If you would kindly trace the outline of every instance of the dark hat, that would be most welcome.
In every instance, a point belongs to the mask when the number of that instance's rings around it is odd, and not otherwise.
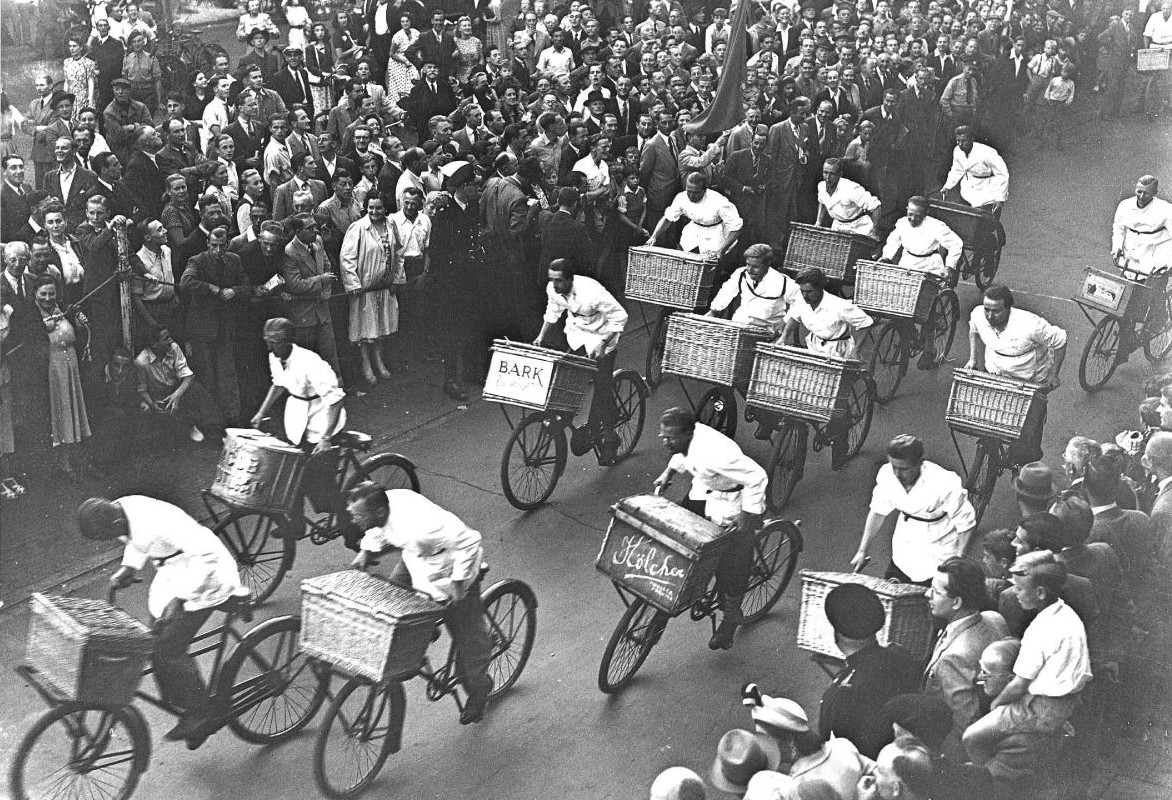
[[[827,38],[818,38],[815,42],[815,48],[823,48],[829,50],[833,49],[833,45],[831,41]]]
[[[727,732],[721,738],[709,777],[710,783],[719,790],[733,794],[743,795],[751,778],[759,772],[777,769],[780,754],[775,741],[742,729],[735,729]]]
[[[597,91],[594,91],[589,94],[586,101],[588,104],[596,102],[601,102],[605,103],[606,99],[602,93]]]
[[[76,99],[75,95],[61,90],[57,90],[52,95],[49,104],[51,108],[55,108],[63,101],[68,100],[73,103]]]
[[[129,88],[132,86],[131,82],[127,79],[123,77],[119,77],[112,80],[111,86],[118,86],[122,85]]]
[[[250,41],[257,36],[263,36],[267,42],[272,39],[271,34],[268,30],[261,28],[254,28],[249,32],[246,40]]]
[[[1041,501],[1053,499],[1057,494],[1054,485],[1054,478],[1051,468],[1043,462],[1036,461],[1024,465],[1013,482],[1015,490],[1019,498]]]
[[[882,604],[877,594],[869,588],[855,583],[847,583],[836,587],[827,594],[825,601],[826,616],[834,630],[843,636],[852,639],[866,639],[876,634],[884,625],[886,617]]]
[[[902,694],[891,698],[882,706],[882,714],[887,724],[896,724],[922,741],[932,750],[939,751],[953,724],[952,712],[948,704],[940,697],[917,694]]]

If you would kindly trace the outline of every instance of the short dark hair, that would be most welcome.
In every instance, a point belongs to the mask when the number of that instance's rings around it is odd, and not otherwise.
[[[316,224],[316,220],[312,214],[303,212],[293,215],[288,221],[290,227],[294,232],[298,232],[302,230],[307,226],[312,223]]]
[[[1011,563],[1016,559],[1016,551],[1013,545],[1013,533],[1007,529],[1002,528],[990,531],[983,536],[982,541],[983,551],[989,553],[999,560]]]
[[[924,445],[921,439],[911,434],[899,434],[891,440],[887,448],[887,456],[890,458],[920,462],[924,460]]]
[[[950,596],[960,598],[963,607],[969,609],[979,609],[985,606],[987,597],[984,579],[984,572],[980,565],[970,559],[962,557],[952,557],[947,559],[937,567],[937,572],[947,575],[947,591]]]
[[[202,195],[197,202],[198,211],[202,214],[208,207],[213,205],[220,206],[222,211],[223,209],[219,197],[212,195]]]
[[[1011,290],[1006,286],[1002,284],[995,284],[988,287],[983,294],[984,298],[997,302],[1003,302],[1007,309],[1014,307],[1014,297]]]
[[[95,173],[100,173],[108,166],[109,158],[117,158],[111,151],[105,151],[90,157],[91,167]]]
[[[1068,495],[1057,500],[1054,504],[1051,511],[1061,522],[1064,534],[1063,545],[1069,547],[1085,544],[1090,535],[1094,520],[1094,516],[1089,504],[1079,495]]]
[[[558,189],[556,200],[558,205],[570,208],[576,207],[580,200],[580,196],[577,190],[571,187],[562,187]]]
[[[824,288],[826,284],[826,278],[824,272],[818,268],[807,268],[798,273],[795,280],[798,285],[813,285],[819,288]]]
[[[386,488],[371,481],[364,481],[353,488],[348,492],[347,499],[348,503],[364,506],[372,510],[380,511],[389,509],[389,502],[386,496]]]
[[[339,179],[344,179],[353,181],[353,177],[349,171],[343,168],[340,168],[335,170],[333,178],[335,185]]]
[[[575,275],[574,265],[572,260],[564,258],[553,259],[548,266],[548,271],[554,271],[559,272],[568,278],[573,278]]]
[[[307,150],[303,151],[299,151],[293,154],[290,160],[290,165],[292,172],[297,173],[304,164],[307,159],[311,159],[313,157],[311,152]]]
[[[677,406],[669,408],[662,413],[660,420],[662,426],[668,428],[691,432],[695,430],[696,420],[695,413],[688,409]]]
[[[1019,526],[1026,534],[1024,538],[1029,545],[1035,549],[1057,552],[1065,547],[1062,522],[1057,516],[1048,512],[1038,512],[1027,516],[1019,522]]]
[[[1105,500],[1114,498],[1120,484],[1121,474],[1119,466],[1114,457],[1105,454],[1101,454],[1092,458],[1087,464],[1084,470],[1084,485],[1088,492],[1093,498]]]

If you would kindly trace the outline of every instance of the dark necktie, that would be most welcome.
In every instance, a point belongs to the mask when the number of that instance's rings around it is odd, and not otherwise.
[[[971,106],[975,104],[973,90],[973,84],[971,78],[965,78],[966,98],[966,104]]]
[[[316,252],[314,244],[311,243],[306,245],[309,254],[311,259],[316,263]]]
[[[678,154],[676,145],[672,137],[668,136],[667,139],[671,156],[674,162],[678,160]]]

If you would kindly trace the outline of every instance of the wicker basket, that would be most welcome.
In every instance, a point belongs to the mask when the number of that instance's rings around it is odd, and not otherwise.
[[[1131,322],[1141,322],[1147,313],[1149,288],[1142,284],[1128,280],[1117,274],[1112,274],[1088,267],[1084,272],[1075,300]]]
[[[1138,49],[1137,54],[1137,72],[1151,72],[1168,70],[1172,64],[1172,50],[1151,48],[1153,49]]]
[[[950,428],[976,436],[993,436],[1006,441],[1013,441],[1019,439],[1031,413],[1036,414],[1035,405],[1043,402],[1040,393],[1041,385],[1016,379],[1010,379],[972,370],[959,369],[954,371],[945,419]]]
[[[154,643],[148,628],[125,612],[102,601],[72,597],[50,596],[33,593],[31,606],[32,613],[27,644],[27,662],[52,686],[70,699],[85,702],[131,704]]]
[[[663,372],[727,386],[747,388],[751,374],[756,342],[771,341],[775,336],[770,330],[716,318],[690,314],[672,314],[669,319],[663,362]]]
[[[758,344],[756,358],[746,399],[747,403],[813,422],[825,423],[845,413],[851,386],[857,376],[866,371],[860,361],[820,355],[801,348],[768,344]]]
[[[485,400],[515,405],[535,410],[563,411],[575,414],[580,410],[595,369],[594,360],[532,345],[500,339],[494,341],[492,358],[483,394]]]
[[[304,580],[301,585],[302,601],[301,649],[307,654],[331,664],[347,673],[362,676],[377,682],[407,678],[415,674],[422,665],[436,627],[444,613],[443,607],[428,597],[380,578],[353,569]]]
[[[833,588],[848,583],[862,584],[876,592],[883,606],[887,620],[876,636],[882,645],[898,644],[916,658],[925,661],[929,655],[933,637],[933,622],[926,598],[926,588],[917,585],[896,583],[857,573],[818,572],[802,570],[802,592],[797,644],[800,649],[839,659],[846,658],[835,642],[834,632],[826,615],[824,607],[826,597]]]
[[[855,265],[861,259],[871,257],[880,244],[877,240],[867,236],[798,223],[791,225],[783,268],[794,274],[808,268],[818,268],[829,278],[852,284],[855,279]]]
[[[718,262],[702,255],[664,248],[648,246],[629,247],[625,286],[625,298],[686,311],[707,309],[713,295],[715,278]]]
[[[971,248],[985,245],[989,241],[996,226],[996,220],[990,212],[963,204],[936,199],[929,199],[928,215],[943,222],[962,239],[965,246]]]
[[[922,271],[874,261],[860,261],[857,266],[857,276],[853,302],[865,310],[886,316],[913,320],[918,323],[926,321],[934,299],[938,293],[938,284],[931,275]]]

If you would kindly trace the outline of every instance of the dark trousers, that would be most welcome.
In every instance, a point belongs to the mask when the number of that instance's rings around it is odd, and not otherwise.
[[[189,342],[191,365],[197,378],[216,399],[227,423],[232,424],[239,422],[241,414],[239,384],[235,366],[235,359],[232,340],[228,335],[222,335],[213,341],[193,340]]]
[[[720,607],[725,616],[739,622],[742,617],[741,604],[752,572],[753,560],[753,550],[756,538],[756,532],[737,532],[728,534],[729,544],[719,560],[715,572],[715,583],[720,601]],[[700,516],[705,516],[706,501],[687,498],[680,504],[688,510]]]
[[[596,359],[596,371],[594,381],[594,392],[588,418],[588,425],[593,428],[601,427],[606,431],[612,431],[619,418],[614,396],[613,374],[618,348],[613,352],[603,355]],[[584,349],[580,348],[573,352],[578,355],[585,355]]]
[[[301,347],[312,350],[329,363],[341,381],[342,376],[332,322],[328,320],[314,325],[295,328],[294,343]]]
[[[923,586],[931,586],[931,579],[924,581],[914,581],[905,573],[892,561],[889,564],[885,574],[885,579],[901,583]]]
[[[154,676],[163,700],[191,714],[207,713],[209,704],[208,693],[194,658],[188,654],[188,648],[200,629],[208,620],[213,610],[184,611],[182,601],[176,600],[167,606],[162,616],[154,621],[155,646],[153,656]]]
[[[1125,65],[1108,68],[1107,72],[1105,113],[1113,117],[1119,116],[1130,78],[1130,65]]]

